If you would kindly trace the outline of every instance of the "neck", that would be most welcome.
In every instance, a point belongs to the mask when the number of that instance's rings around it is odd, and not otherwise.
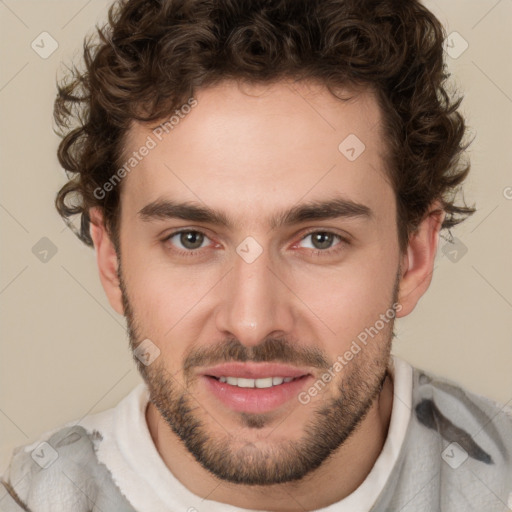
[[[320,509],[341,500],[356,490],[368,475],[381,452],[386,439],[391,415],[393,396],[393,383],[388,374],[380,392],[363,421],[341,447],[317,469],[299,481],[267,486],[247,486],[228,482],[218,479],[200,465],[170,429],[154,405],[150,401],[146,411],[146,419],[154,443],[161,457],[174,476],[191,492],[206,499],[220,502],[247,509],[268,510],[275,512],[288,512]]]

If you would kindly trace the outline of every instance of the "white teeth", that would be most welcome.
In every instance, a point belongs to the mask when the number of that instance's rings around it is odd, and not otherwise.
[[[238,378],[238,384],[237,382],[238,387],[250,388],[254,388],[255,386],[255,379],[242,378]]]
[[[266,378],[255,379],[255,387],[260,388],[267,388],[272,387],[273,383],[272,382],[272,378],[270,377]]]
[[[223,383],[244,388],[268,388],[273,386],[280,385],[284,382],[286,383],[295,379],[292,377],[270,377],[254,379],[248,378],[241,378],[221,376],[217,379]]]

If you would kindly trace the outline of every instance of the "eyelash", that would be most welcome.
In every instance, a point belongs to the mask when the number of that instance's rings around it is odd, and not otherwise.
[[[321,257],[326,255],[331,256],[343,250],[344,246],[350,245],[349,240],[336,233],[325,230],[313,230],[303,235],[299,241],[300,242],[309,236],[319,233],[332,235],[340,241],[331,248],[323,250],[319,249],[311,249],[310,254]],[[202,231],[197,229],[183,229],[172,232],[161,241],[164,243],[169,243],[172,238],[182,233],[197,233],[202,234],[205,238],[209,239],[208,235]],[[182,250],[173,246],[172,251],[182,256],[198,256],[200,251],[206,247],[188,250]]]

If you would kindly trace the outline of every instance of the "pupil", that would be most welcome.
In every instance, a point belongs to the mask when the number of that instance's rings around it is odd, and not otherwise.
[[[316,233],[313,237],[313,243],[317,249],[324,249],[329,248],[332,242],[332,236],[334,235],[327,233]]]
[[[200,247],[203,243],[204,237],[201,233],[197,232],[185,232],[181,233],[180,240],[184,247],[191,249],[195,249]]]

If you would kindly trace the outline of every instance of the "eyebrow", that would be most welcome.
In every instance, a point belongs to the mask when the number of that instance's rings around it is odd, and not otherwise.
[[[367,206],[342,197],[337,197],[329,200],[316,200],[294,206],[287,210],[278,213],[270,218],[269,224],[272,229],[283,226],[287,226],[313,220],[322,220],[342,218],[361,218],[370,221],[374,216],[372,210]],[[137,214],[144,222],[169,219],[179,219],[196,222],[213,224],[229,228],[236,224],[225,212],[215,210],[203,205],[188,202],[182,203],[164,199],[158,199],[143,207]]]

